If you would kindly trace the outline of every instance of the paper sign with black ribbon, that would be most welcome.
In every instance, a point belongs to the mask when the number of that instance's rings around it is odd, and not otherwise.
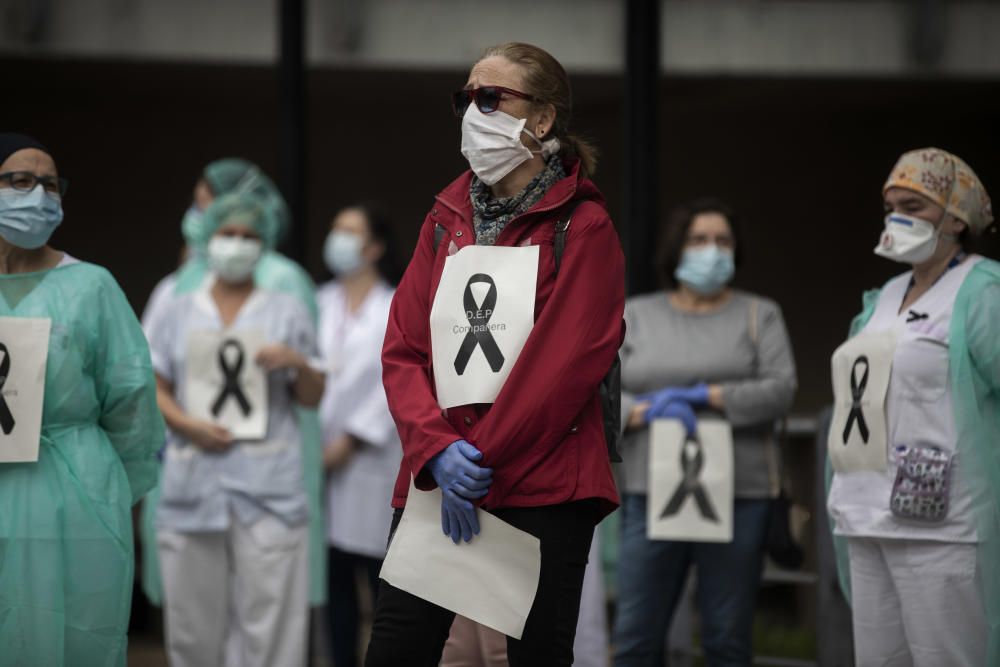
[[[218,364],[223,376],[223,386],[211,409],[212,415],[218,418],[226,402],[230,398],[236,402],[244,416],[250,416],[253,409],[246,396],[240,384],[241,372],[246,362],[246,354],[242,344],[238,339],[231,338],[226,340],[220,345],[218,353]]]
[[[14,417],[4,396],[3,391],[9,376],[11,363],[9,351],[7,347],[4,343],[0,342],[0,356],[2,356],[2,361],[0,361],[0,431],[4,435],[10,435],[12,432],[16,423]]]
[[[498,294],[495,282],[489,275],[479,273],[472,276],[466,285],[463,302],[469,327],[454,363],[455,369],[458,375],[463,375],[477,347],[481,349],[492,371],[497,374],[504,365],[504,357],[489,326],[497,302]],[[476,283],[487,284],[489,288],[482,303],[477,304],[472,288]]]
[[[889,331],[878,333],[862,333],[843,344],[833,355],[831,369],[835,402],[828,443],[829,453],[834,470],[841,472],[865,470],[885,470],[887,463],[887,434],[885,404],[896,345],[896,333]]]
[[[852,429],[856,424],[863,443],[867,445],[870,434],[863,410],[862,401],[868,382],[870,370],[870,364],[866,355],[861,355],[853,363],[850,375],[850,387],[852,399],[851,409],[843,433],[843,442],[846,446],[849,441]],[[862,367],[863,371],[859,382],[857,373]]]
[[[728,423],[719,419],[700,419],[697,434],[689,438],[682,424],[676,420],[655,420],[651,426],[650,438],[647,521],[647,535],[648,539],[711,542],[728,542],[732,540],[734,476],[732,430]]]
[[[193,417],[218,424],[229,429],[237,440],[261,440],[266,436],[268,414],[268,375],[254,360],[265,342],[262,332],[253,330],[223,332],[201,331],[192,333],[188,340],[185,377],[184,408]]]
[[[51,320],[42,318],[0,317],[0,463],[25,462],[37,461],[40,442],[50,335],[51,331]]]
[[[494,401],[515,364],[534,325],[534,312],[538,265],[538,247],[467,246],[447,258],[431,309],[430,322],[433,372],[439,405],[443,408]]]

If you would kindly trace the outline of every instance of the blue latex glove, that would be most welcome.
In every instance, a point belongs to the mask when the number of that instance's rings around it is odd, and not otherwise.
[[[707,383],[700,383],[690,388],[678,387],[669,387],[656,391],[637,396],[638,401],[647,401],[654,405],[658,403],[665,404],[669,402],[678,400],[683,401],[695,409],[706,407],[709,402],[709,389]]]
[[[460,538],[468,542],[480,531],[475,506],[468,501],[481,498],[487,494],[492,481],[492,469],[481,467],[474,462],[481,460],[483,454],[466,440],[458,440],[430,460],[426,466],[442,491],[442,530],[457,544]]]
[[[654,402],[645,414],[645,420],[648,423],[656,419],[677,419],[682,423],[686,430],[688,437],[694,437],[697,432],[697,420],[693,409],[688,403],[682,400],[674,400],[672,401],[660,401]]]

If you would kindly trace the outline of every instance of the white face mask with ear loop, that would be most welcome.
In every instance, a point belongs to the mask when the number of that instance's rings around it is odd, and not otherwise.
[[[210,239],[207,248],[207,256],[210,269],[223,281],[232,284],[237,284],[247,281],[252,275],[263,252],[263,243],[259,240],[250,238],[215,236]]]
[[[958,237],[941,231],[949,213],[946,205],[937,225],[924,219],[899,213],[888,213],[885,218],[885,227],[878,244],[874,249],[875,254],[897,262],[915,265],[925,262],[934,255],[940,238],[957,241]],[[956,176],[953,176],[952,185],[945,202],[950,202],[956,183]]]
[[[560,143],[555,137],[543,142],[536,135],[526,128],[527,119],[518,119],[499,110],[484,115],[473,101],[468,107],[462,121],[462,139],[461,152],[468,161],[472,170],[483,183],[492,187],[516,168],[539,153],[544,159],[559,151]],[[527,134],[541,149],[531,150],[523,144],[520,137],[522,133]]]

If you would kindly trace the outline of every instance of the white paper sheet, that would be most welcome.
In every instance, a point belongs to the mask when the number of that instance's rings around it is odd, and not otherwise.
[[[201,331],[190,334],[187,346],[185,403],[188,413],[195,418],[212,422],[227,428],[236,440],[260,440],[266,436],[268,420],[268,393],[267,374],[254,360],[265,343],[263,333],[255,331],[223,332]],[[234,381],[227,385],[227,374]]]
[[[417,491],[411,484],[406,508],[391,543],[379,576],[394,586],[516,639],[520,639],[537,590],[540,571],[540,543],[538,539],[483,511],[478,511],[481,532],[469,543],[454,544],[441,530],[441,493],[439,489],[428,492]]]
[[[468,246],[447,258],[431,311],[432,360],[438,403],[443,408],[480,403],[492,403],[504,385],[534,325],[534,313],[539,254],[537,246],[518,247]]]
[[[732,542],[734,491],[733,443],[731,427],[727,422],[716,419],[701,419],[698,423],[697,443],[688,441],[684,427],[679,420],[655,420],[651,425],[650,461],[647,512],[647,537],[652,540],[671,540],[705,542]],[[689,483],[685,485],[685,462],[689,468]]]
[[[35,462],[38,458],[45,389],[45,381],[51,324],[51,320],[46,318],[0,317],[0,463]]]
[[[885,406],[896,343],[896,334],[892,331],[859,335],[847,341],[834,352],[831,364],[835,404],[828,437],[828,449],[832,466],[838,473],[866,470],[883,471],[887,468],[887,428]]]

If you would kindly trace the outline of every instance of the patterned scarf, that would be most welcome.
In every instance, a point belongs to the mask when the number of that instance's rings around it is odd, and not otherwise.
[[[548,158],[545,168],[520,192],[512,197],[502,198],[494,198],[489,187],[474,176],[470,188],[470,194],[473,207],[473,218],[477,245],[495,245],[498,237],[510,221],[529,210],[538,203],[555,183],[567,176],[559,155],[553,155]]]

